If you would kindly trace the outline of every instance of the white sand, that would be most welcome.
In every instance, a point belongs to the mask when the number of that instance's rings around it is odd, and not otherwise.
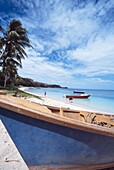
[[[108,113],[104,111],[91,108],[88,108],[84,106],[83,108],[83,106],[79,106],[78,104],[78,106],[73,104],[74,103],[71,103],[59,101],[55,99],[50,98],[46,96],[36,95],[37,96],[41,97],[42,100],[35,98],[30,98],[26,99],[32,102],[39,103],[39,104],[53,106],[58,107],[62,108],[60,107],[65,108],[69,108],[74,110],[85,111],[93,112],[102,113],[110,114],[114,115],[114,113],[110,113],[110,112]],[[18,89],[21,89],[19,90],[25,91],[26,87],[22,87]],[[27,92],[27,93],[35,95],[34,93]]]

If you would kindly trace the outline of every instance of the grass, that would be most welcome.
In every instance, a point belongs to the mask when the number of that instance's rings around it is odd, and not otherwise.
[[[13,86],[15,87],[7,87],[5,88],[0,86],[0,91],[1,91],[7,94],[8,95],[18,97],[22,97],[29,98],[33,97],[35,98],[42,99],[38,96],[34,96],[36,95],[29,94],[18,89],[20,87]]]

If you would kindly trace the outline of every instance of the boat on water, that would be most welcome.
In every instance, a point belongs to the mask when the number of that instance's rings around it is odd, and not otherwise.
[[[78,98],[79,99],[83,99],[88,98],[92,95],[88,94],[83,94],[79,95],[66,95],[66,98],[73,99]]]
[[[77,93],[84,94],[86,92],[80,91],[73,91],[73,93]]]
[[[68,108],[62,108],[42,105],[35,103],[22,99],[5,95],[0,95],[0,117],[16,146],[30,170],[42,169],[44,170],[53,169],[57,169],[87,170],[96,170],[105,168],[114,167],[114,115],[103,114],[76,110],[72,110]]]

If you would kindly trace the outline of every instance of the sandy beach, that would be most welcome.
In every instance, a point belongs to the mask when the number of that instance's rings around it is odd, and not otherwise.
[[[42,105],[46,105],[58,107],[63,108],[67,108],[75,110],[84,111],[95,112],[99,113],[103,113],[112,114],[113,116],[114,113],[110,113],[102,111],[103,110],[98,110],[93,108],[89,108],[84,106],[76,105],[73,104],[73,102],[71,103],[68,101],[65,102],[56,100],[57,99],[53,99],[47,96],[42,96],[38,94],[38,95],[35,96],[38,96],[42,99],[33,98],[35,97],[31,98],[25,99],[30,101],[33,102],[38,103]],[[26,91],[26,87],[23,87],[19,88],[19,90],[24,91]],[[27,93],[35,95],[36,94],[28,92]]]

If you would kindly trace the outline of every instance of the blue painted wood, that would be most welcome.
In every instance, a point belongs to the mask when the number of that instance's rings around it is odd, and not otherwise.
[[[0,109],[0,118],[1,118],[9,133],[21,154],[26,162],[28,166],[54,165],[86,165],[104,163],[109,163],[114,162],[114,137],[110,137],[102,135],[95,134],[79,130],[69,128],[58,125],[28,117],[28,116],[21,115],[5,109],[1,108]]]

